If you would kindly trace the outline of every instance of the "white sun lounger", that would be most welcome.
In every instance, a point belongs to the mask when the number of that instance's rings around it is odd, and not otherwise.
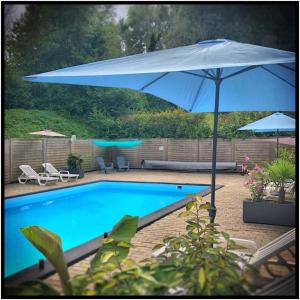
[[[70,174],[69,171],[65,170],[61,170],[59,171],[50,163],[44,163],[42,164],[44,168],[49,175],[53,177],[58,177],[62,182],[66,182],[70,179],[78,179],[79,174]]]
[[[256,291],[255,291],[254,295],[257,296],[283,296],[283,298],[289,296],[295,296],[296,294],[296,286],[295,271],[292,271],[287,275],[283,277],[277,278]]]
[[[257,251],[257,245],[254,241],[250,240],[241,239],[235,238],[230,238],[230,240],[234,241],[236,244],[241,246],[246,249],[247,249],[245,255],[250,255]],[[165,251],[167,244],[164,246],[163,246],[152,253],[152,257],[155,258],[157,257]],[[225,240],[221,235],[218,239],[219,242],[225,242]],[[183,251],[186,249],[180,248],[181,251]],[[243,256],[242,254],[241,256]]]
[[[267,295],[272,296],[291,295],[295,295],[295,260],[290,261],[283,258],[282,253],[288,251],[295,259],[295,254],[293,248],[295,245],[295,229],[293,229],[273,240],[264,246],[256,250],[256,242],[249,240],[231,238],[231,240],[235,241],[237,245],[243,246],[249,250],[251,254],[244,252],[233,250],[229,250],[241,256],[248,264],[257,268],[264,266],[265,270],[274,278],[259,289],[255,291],[253,295],[259,296],[263,296]],[[288,269],[289,273],[285,276],[281,278],[274,274],[270,266],[272,265],[282,266]],[[152,253],[152,257],[156,258],[165,251],[167,244]],[[241,267],[245,266],[245,262],[242,262]],[[179,250],[184,251],[185,249],[180,248]],[[220,238],[221,241],[225,239]],[[237,261],[239,265],[241,262]],[[166,256],[168,256],[169,252]]]
[[[271,261],[271,264],[275,264],[282,265],[284,262],[281,256],[280,257],[280,253],[286,250],[290,252],[291,254],[291,252],[290,248],[295,245],[295,229],[293,229],[273,240],[269,243],[262,247],[257,250],[249,260],[249,264],[256,266],[259,266],[266,263],[270,258],[274,258],[275,257],[276,259]],[[294,267],[293,264],[291,266],[288,262],[287,264],[287,268],[290,269]]]
[[[45,185],[50,182],[57,182],[59,178],[55,177],[51,177],[48,173],[37,173],[28,165],[20,165],[19,167],[22,171],[23,172],[18,178],[19,183],[22,184],[26,184],[27,181],[36,181],[40,184],[38,185]]]
[[[248,261],[248,263],[256,267],[263,265],[266,265],[271,264],[284,265],[290,270],[294,270],[294,264],[286,261],[280,256],[281,252],[288,250],[294,256],[290,248],[295,245],[295,229],[293,229],[273,240],[269,243],[258,249],[254,241],[234,238],[229,238],[232,240],[238,245],[248,249],[248,251],[232,250],[231,251],[236,253]],[[163,246],[151,254],[153,258],[157,257],[165,251],[166,247],[167,246]],[[219,239],[220,241],[224,240],[221,236]]]

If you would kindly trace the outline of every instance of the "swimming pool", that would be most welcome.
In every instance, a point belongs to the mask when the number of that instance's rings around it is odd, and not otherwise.
[[[150,183],[120,182],[101,181],[99,182],[80,185],[27,195],[8,198],[5,201],[5,277],[9,276],[37,263],[45,257],[31,245],[20,232],[19,228],[30,225],[38,225],[53,231],[61,237],[63,250],[65,251],[82,244],[112,229],[113,225],[126,214],[143,217],[185,198],[186,194],[198,193],[208,189],[208,185],[192,185],[186,184],[178,186],[178,184]]]

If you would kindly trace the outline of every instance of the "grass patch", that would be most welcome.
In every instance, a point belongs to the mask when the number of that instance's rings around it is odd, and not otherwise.
[[[63,134],[69,137],[73,134],[80,138],[90,138],[97,135],[96,133],[84,123],[77,119],[69,117],[57,112],[52,111],[40,110],[11,109],[10,109],[5,109],[5,126],[4,130],[5,134],[5,138],[34,138],[34,136],[29,134],[29,132],[42,130],[47,129],[55,131]],[[36,136],[38,138],[42,137]]]

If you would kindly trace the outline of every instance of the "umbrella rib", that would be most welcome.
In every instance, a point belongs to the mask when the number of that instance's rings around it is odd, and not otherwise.
[[[143,90],[159,80],[165,76],[169,74],[169,72],[167,72],[161,75],[155,79],[151,81],[145,85],[141,88],[140,89],[141,91],[145,91]]]
[[[224,80],[222,79],[227,79],[229,78],[240,74],[251,70],[256,68],[260,66],[261,65],[257,65],[253,66],[250,66],[240,70],[236,72],[230,74],[220,79]]]
[[[207,75],[211,77],[211,79],[215,79],[213,75],[210,74],[207,70],[203,69],[202,70],[203,72],[207,74]]]
[[[292,68],[283,64],[278,64],[278,65],[287,69],[295,72],[295,69]]]
[[[182,73],[192,75],[194,76],[203,78],[208,79],[214,80],[214,78],[213,77],[209,77],[198,74],[192,73],[193,72],[183,71],[179,71]]]
[[[285,79],[276,74],[265,67],[263,66],[260,67],[274,76],[290,85],[290,86],[295,87],[293,84],[289,82]]]
[[[192,104],[189,111],[190,113],[193,109],[195,104],[201,89],[206,78],[203,78],[198,89]]]

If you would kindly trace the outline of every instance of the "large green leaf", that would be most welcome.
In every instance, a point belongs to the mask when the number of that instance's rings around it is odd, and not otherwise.
[[[204,268],[202,267],[201,267],[198,272],[198,282],[201,288],[202,289],[203,289],[206,281],[206,277]]]
[[[114,226],[109,238],[110,238],[110,242],[104,243],[95,256],[91,262],[91,270],[99,266],[103,263],[116,263],[121,261],[127,257],[130,249],[130,247],[124,247],[124,244],[129,245],[131,240],[134,236],[137,230],[138,222],[138,217],[128,216],[130,215],[126,215]],[[105,253],[110,253],[113,252],[117,252],[118,254],[113,256],[105,255]],[[104,257],[107,259],[103,260],[103,258]]]
[[[110,236],[111,237],[116,241],[123,241],[129,243],[134,236],[137,230],[138,222],[138,217],[131,216],[127,215],[126,215],[114,226]]]
[[[195,206],[195,202],[193,201],[191,201],[187,203],[186,206],[186,210],[189,211]]]
[[[23,234],[39,251],[45,255],[45,256],[54,267],[58,274],[59,275],[63,290],[65,295],[72,295],[72,286],[70,282],[70,278],[66,264],[64,260],[63,251],[61,245],[61,241],[59,237],[54,233],[48,230],[38,226],[27,226],[29,227],[24,227],[20,229]]]
[[[103,253],[101,257],[101,261],[104,263],[106,262],[112,257],[116,255],[116,252],[112,251],[107,251]]]

